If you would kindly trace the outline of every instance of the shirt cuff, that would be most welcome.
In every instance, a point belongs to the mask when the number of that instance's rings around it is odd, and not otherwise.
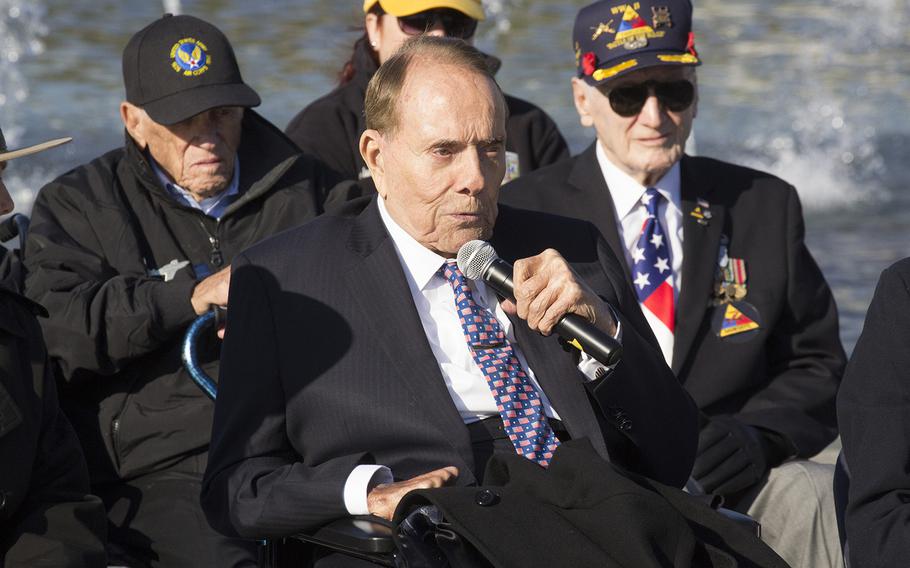
[[[616,365],[605,366],[593,357],[582,351],[580,359],[578,364],[578,368],[585,376],[588,381],[592,381],[602,379],[612,372]],[[610,310],[616,325],[616,333],[612,337],[621,343],[622,339],[622,324],[620,320],[612,306],[608,304]]]
[[[350,515],[369,515],[367,496],[371,487],[383,483],[390,483],[394,480],[391,471],[388,467],[380,465],[365,464],[356,466],[346,480],[343,493],[345,507]]]

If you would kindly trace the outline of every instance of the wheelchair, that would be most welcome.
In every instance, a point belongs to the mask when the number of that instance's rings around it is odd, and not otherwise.
[[[311,559],[314,549],[338,553],[379,566],[399,568],[444,568],[450,566],[442,550],[431,544],[436,524],[442,519],[434,507],[423,507],[411,513],[399,526],[373,515],[355,516],[338,519],[310,533],[301,533],[286,537],[259,541],[259,568],[294,568],[306,566]],[[217,396],[217,383],[200,368],[196,352],[196,344],[204,333],[214,333],[226,316],[226,309],[215,307],[208,312],[198,317],[189,327],[184,337],[182,348],[183,363],[193,382],[214,401]],[[760,539],[762,526],[750,516],[711,503],[712,508]],[[703,497],[708,500],[709,496],[698,496],[699,486],[691,479],[686,489],[696,498]]]

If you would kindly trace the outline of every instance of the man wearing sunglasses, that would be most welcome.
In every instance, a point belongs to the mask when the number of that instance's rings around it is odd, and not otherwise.
[[[387,60],[410,38],[423,34],[459,38],[472,45],[478,21],[485,18],[480,0],[365,0],[363,5],[365,33],[355,44],[352,56],[340,72],[340,85],[330,93],[312,103],[291,120],[286,130],[287,135],[307,153],[317,157],[344,179],[363,180],[356,186],[339,186],[327,200],[334,201],[356,196],[360,191],[372,195],[375,191],[370,172],[359,152],[360,135],[366,130],[364,114],[364,99],[368,82],[380,65]],[[569,157],[568,148],[554,121],[538,106],[506,94],[508,111],[506,150],[507,167],[504,183],[520,175]],[[494,57],[487,55],[487,64],[495,72],[501,62]],[[342,195],[342,187],[353,192]]]
[[[597,141],[576,158],[521,178],[505,187],[500,199],[506,204],[586,219],[596,224],[618,257],[627,259],[624,269],[667,361],[702,410],[699,451],[692,474],[694,488],[724,496],[727,506],[748,512],[763,524],[763,538],[793,566],[839,566],[840,558],[830,493],[832,466],[807,461],[836,438],[835,396],[846,359],[838,337],[838,318],[832,294],[803,241],[804,229],[799,199],[793,187],[770,175],[711,159],[684,155],[684,148],[697,112],[698,95],[695,68],[700,62],[691,31],[692,6],[688,0],[642,0],[632,3],[602,0],[580,10],[573,31],[578,74],[572,80],[574,100],[582,124],[596,129]]]

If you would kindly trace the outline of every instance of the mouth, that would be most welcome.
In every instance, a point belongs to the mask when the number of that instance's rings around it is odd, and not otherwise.
[[[464,212],[458,212],[450,213],[449,216],[459,223],[462,224],[473,224],[482,221],[484,217],[481,212],[473,211],[466,211]]]
[[[220,165],[224,163],[224,160],[216,157],[195,161],[192,165],[194,167],[215,167]]]
[[[637,141],[641,144],[648,146],[661,146],[665,144],[670,138],[670,134],[660,134],[652,136],[638,138]]]

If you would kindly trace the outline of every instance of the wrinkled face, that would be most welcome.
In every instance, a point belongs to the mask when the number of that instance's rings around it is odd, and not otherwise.
[[[611,89],[621,86],[633,85],[649,81],[675,81],[686,78],[695,84],[695,73],[693,67],[665,66],[647,68],[635,71],[607,83],[598,88],[592,87],[577,79],[573,79],[573,93],[582,124],[586,126],[594,126],[600,144],[610,161],[645,186],[654,184],[682,157],[697,109],[697,89],[695,102],[688,108],[679,112],[668,111],[651,92],[640,112],[632,117],[619,116],[612,108],[607,95]]]
[[[488,77],[456,67],[413,61],[397,104],[398,128],[390,133],[382,133],[379,140],[381,172],[374,180],[391,216],[416,240],[431,250],[447,257],[454,257],[461,245],[470,240],[490,238],[496,218],[499,187],[505,173],[505,104],[496,86]]]
[[[387,13],[380,15],[370,13],[366,15],[365,24],[371,45],[378,55],[380,65],[388,59],[409,39],[415,36],[406,34],[401,28],[396,17]],[[424,33],[438,37],[446,37],[447,33],[441,22],[437,21]],[[463,40],[473,46],[473,36]]]
[[[208,110],[176,124],[167,126],[156,123],[143,110],[131,105],[133,112],[137,111],[135,120],[123,118],[130,134],[143,149],[147,148],[152,157],[174,182],[191,193],[198,200],[215,195],[226,188],[232,180],[237,150],[240,144],[243,109],[239,107],[220,107]]]
[[[2,176],[5,171],[7,166],[7,162],[0,162],[0,215],[3,215],[12,212],[15,206],[12,198],[2,178]]]

